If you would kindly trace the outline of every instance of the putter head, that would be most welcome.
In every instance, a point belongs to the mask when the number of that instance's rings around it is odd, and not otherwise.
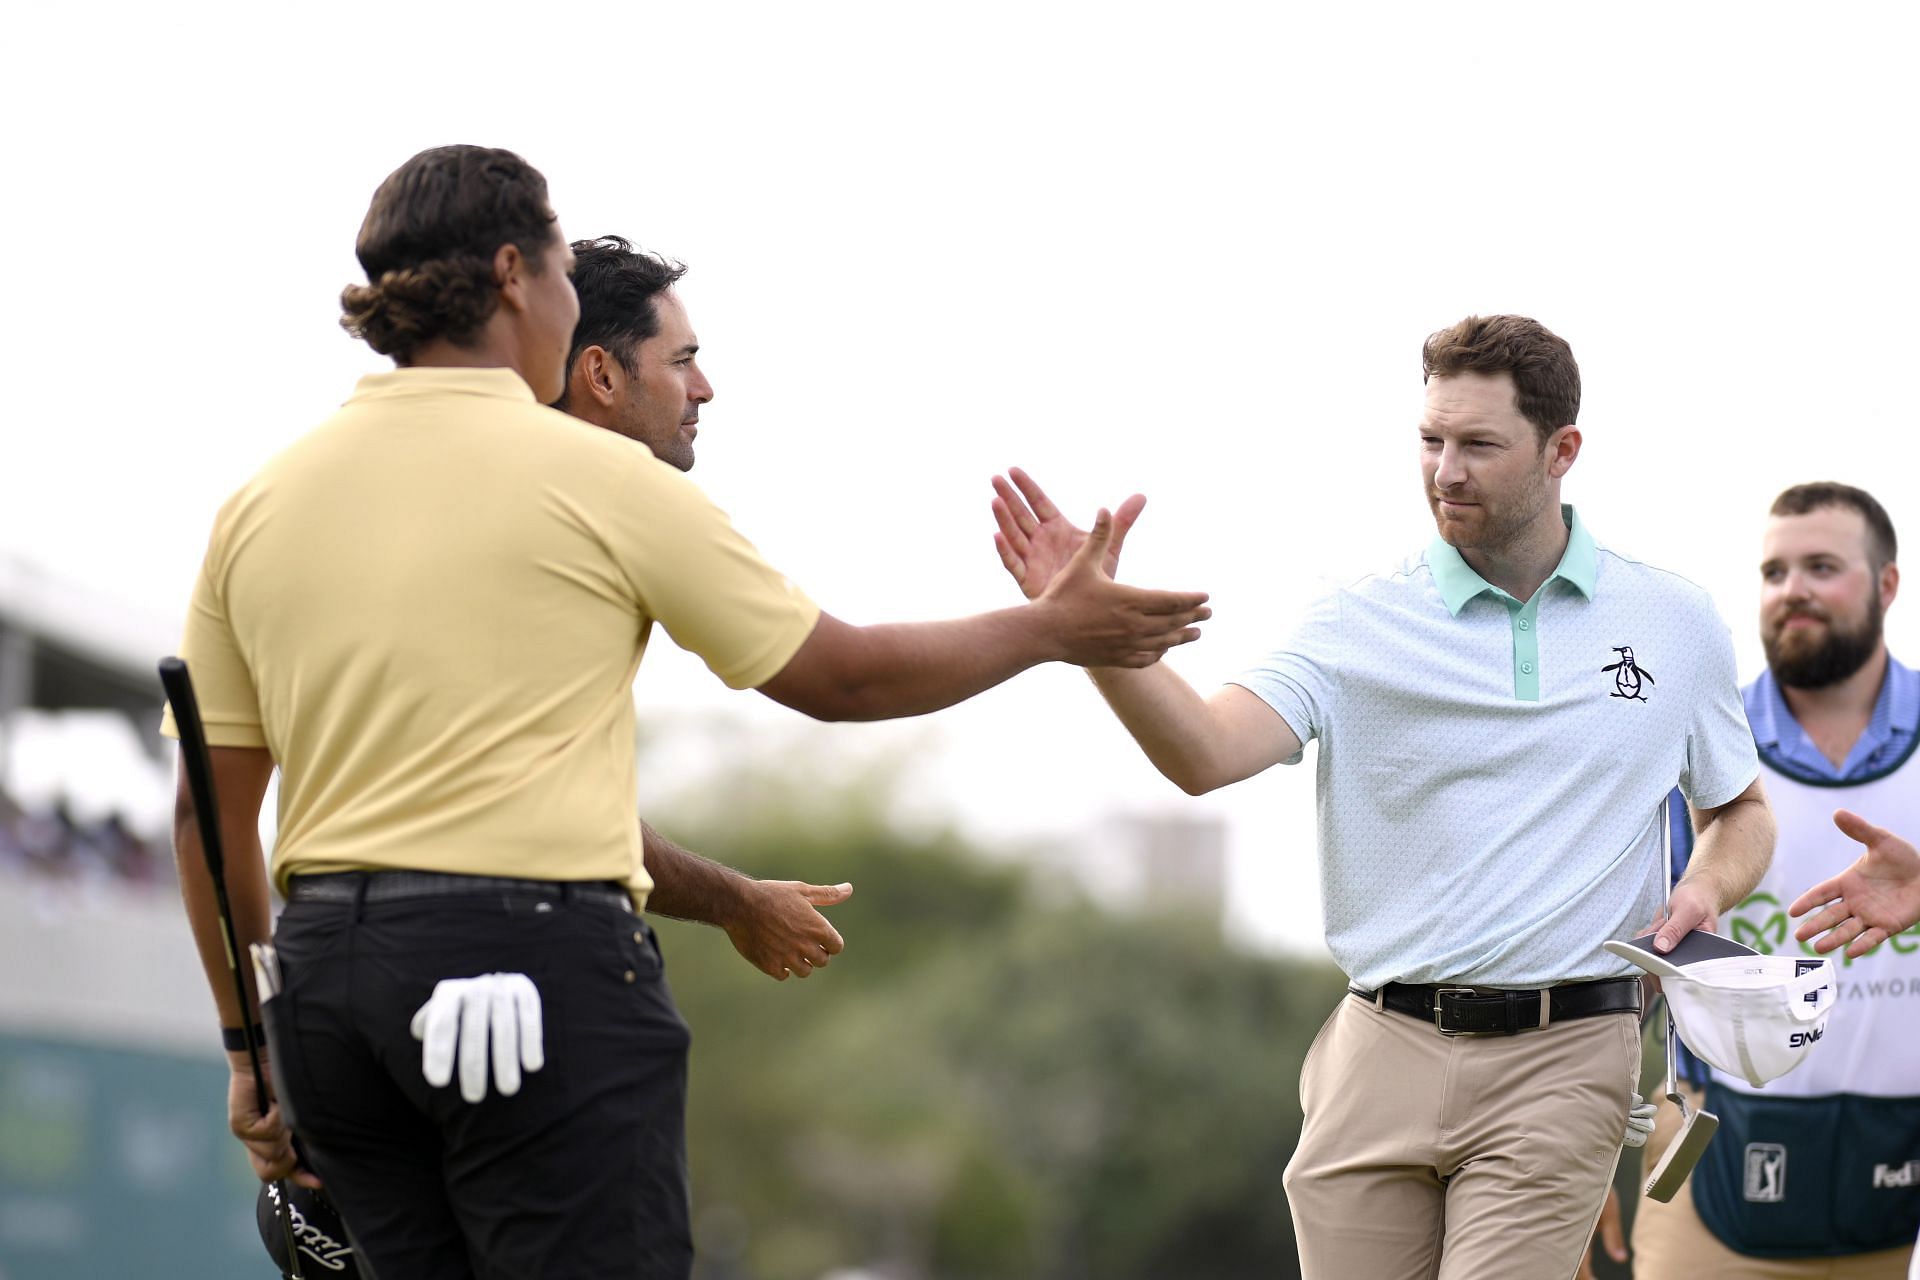
[[[1645,1186],[1645,1196],[1660,1202],[1669,1202],[1690,1175],[1717,1129],[1719,1119],[1714,1114],[1703,1111],[1695,1111],[1686,1117],[1679,1133],[1668,1147],[1654,1169]]]

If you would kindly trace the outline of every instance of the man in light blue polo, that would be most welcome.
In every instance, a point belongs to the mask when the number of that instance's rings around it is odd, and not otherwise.
[[[1704,592],[1689,581],[1598,545],[1559,491],[1580,450],[1578,370],[1567,343],[1524,316],[1471,317],[1429,338],[1422,353],[1427,392],[1418,430],[1423,481],[1440,536],[1421,555],[1318,601],[1286,646],[1208,698],[1169,668],[1089,673],[1156,767],[1194,795],[1302,758],[1303,743],[1316,737],[1319,843],[1328,945],[1352,980],[1352,993],[1327,1021],[1302,1067],[1303,1136],[1285,1177],[1306,1277],[1537,1280],[1574,1274],[1620,1151],[1639,1064],[1637,980],[1602,945],[1659,924],[1663,950],[1744,897],[1768,865],[1774,833],[1741,703],[1729,633]],[[1001,559],[1029,596],[1042,590],[1081,538],[1026,475],[996,481]],[[1666,795],[1677,783],[1691,804],[1700,842],[1686,878],[1666,894],[1661,823]]]

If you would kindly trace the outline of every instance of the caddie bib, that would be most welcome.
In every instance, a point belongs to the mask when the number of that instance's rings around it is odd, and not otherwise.
[[[1731,1250],[1758,1257],[1824,1256],[1892,1248],[1911,1242],[1920,1226],[1920,928],[1896,936],[1865,957],[1849,961],[1835,954],[1837,992],[1824,1043],[1797,1068],[1760,1089],[1717,1069],[1711,1071],[1706,1107],[1720,1116],[1720,1129],[1693,1175],[1694,1200],[1705,1223]],[[1814,956],[1810,945],[1797,942],[1785,908],[1807,888],[1847,867],[1862,850],[1833,825],[1832,812],[1843,806],[1899,833],[1920,833],[1920,766],[1913,751],[1878,776],[1844,784],[1813,778],[1762,748],[1763,781],[1782,833],[1772,865],[1756,890],[1721,921],[1727,936],[1768,954]]]

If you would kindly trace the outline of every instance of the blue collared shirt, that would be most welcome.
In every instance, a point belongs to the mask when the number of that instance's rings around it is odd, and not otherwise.
[[[1824,781],[1850,782],[1871,776],[1904,757],[1920,723],[1920,676],[1891,657],[1870,721],[1842,764],[1836,767],[1817,747],[1793,717],[1775,677],[1769,669],[1742,692],[1757,747],[1774,759]]]
[[[1839,767],[1820,751],[1793,716],[1770,669],[1742,690],[1746,713],[1758,750],[1775,764],[1821,782],[1849,783],[1869,779],[1906,756],[1920,730],[1920,675],[1889,655],[1887,670],[1868,725]],[[1669,814],[1673,843],[1674,879],[1684,872],[1693,849],[1694,835],[1684,800],[1675,790]]]

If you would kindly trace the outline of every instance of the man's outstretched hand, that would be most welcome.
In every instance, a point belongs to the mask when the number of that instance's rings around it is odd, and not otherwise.
[[[1799,926],[1794,936],[1801,941],[1814,940],[1814,950],[1825,954],[1845,945],[1848,958],[1859,958],[1888,938],[1920,922],[1920,853],[1913,844],[1845,809],[1834,813],[1834,824],[1850,838],[1866,846],[1866,852],[1846,870],[1808,890],[1791,904],[1789,911],[1795,918],[1820,909]]]
[[[1019,468],[1010,468],[1007,477],[994,476],[995,543],[1003,564],[1029,600],[1055,616],[1049,632],[1062,642],[1057,659],[1085,667],[1144,667],[1154,665],[1168,648],[1200,638],[1195,624],[1211,616],[1205,593],[1156,591],[1121,585],[1113,579],[1125,538],[1146,503],[1143,495],[1131,495],[1113,514],[1102,508],[1088,531],[1071,524],[1034,480]]]
[[[994,476],[992,483],[996,495],[991,506],[998,529],[994,542],[1004,565],[1028,599],[1038,599],[1085,542],[1089,534],[1071,523],[1030,476],[1018,467],[1012,467],[1006,477]],[[1098,565],[1107,578],[1116,578],[1119,558],[1126,536],[1146,504],[1146,497],[1136,493],[1125,500],[1113,514],[1112,533]]]
[[[728,919],[723,926],[739,955],[768,976],[784,981],[789,975],[804,978],[823,968],[844,949],[844,939],[819,911],[820,907],[839,905],[853,894],[851,883],[823,886],[794,881],[751,881],[743,886],[744,910]]]
[[[1100,567],[1111,546],[1115,518],[1103,507],[1080,547],[1026,607],[1042,614],[1055,659],[1084,667],[1144,668],[1158,662],[1167,649],[1201,638],[1197,623],[1211,616],[1204,593],[1151,590],[1119,584]]]

